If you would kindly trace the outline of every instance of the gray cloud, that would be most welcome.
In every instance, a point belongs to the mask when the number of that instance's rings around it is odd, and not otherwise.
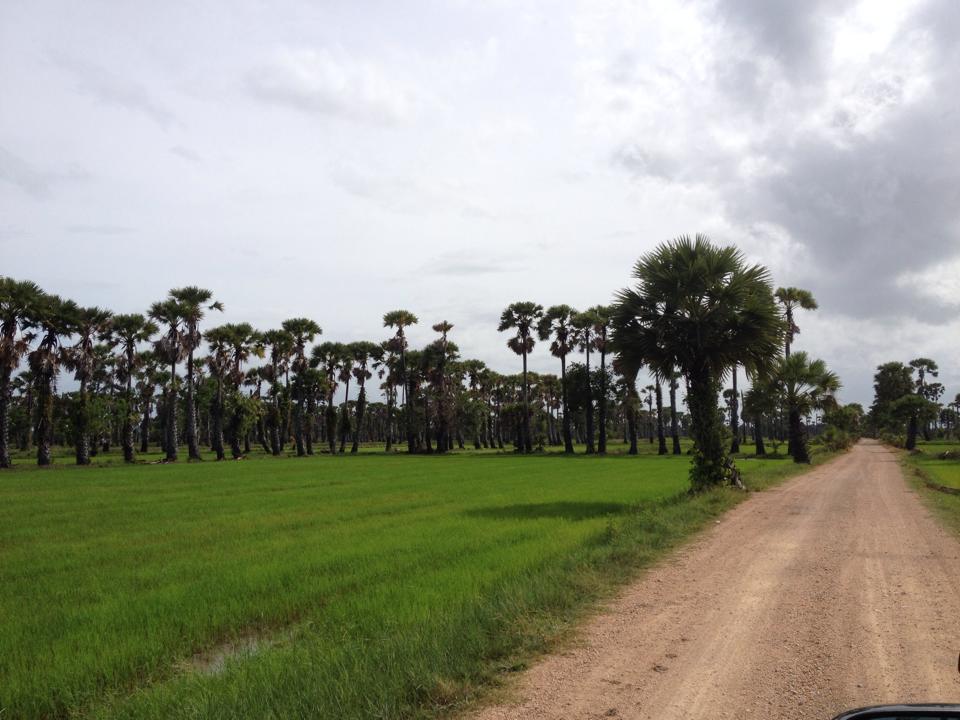
[[[53,171],[40,168],[0,145],[0,179],[13,185],[32,197],[39,199],[46,199],[50,197],[53,189],[62,183],[87,179],[90,173],[78,165],[70,165],[65,170]]]
[[[74,79],[78,91],[93,98],[104,105],[118,107],[143,115],[166,129],[176,123],[176,117],[171,111],[153,98],[143,84],[99,65],[61,52],[50,53],[51,61]]]

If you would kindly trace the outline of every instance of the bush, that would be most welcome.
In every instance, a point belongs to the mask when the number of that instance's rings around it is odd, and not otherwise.
[[[857,440],[858,436],[852,433],[833,426],[827,426],[825,430],[811,442],[823,446],[830,451],[837,451],[849,449]]]
[[[902,448],[905,446],[905,436],[901,434],[888,432],[882,432],[879,439],[885,444],[891,445],[895,447]]]

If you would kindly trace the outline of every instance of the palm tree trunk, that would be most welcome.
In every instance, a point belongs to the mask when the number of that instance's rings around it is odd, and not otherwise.
[[[763,439],[762,416],[756,415],[754,419],[755,451],[755,455],[760,456],[764,456],[766,453]]]
[[[719,385],[705,369],[689,373],[689,382],[688,405],[690,413],[691,425],[690,429],[696,451],[693,456],[693,461],[690,473],[692,489],[696,492],[701,491],[720,484],[724,482],[727,458],[724,449],[721,429],[722,425],[717,400]]]
[[[225,460],[224,445],[223,420],[224,403],[222,385],[222,379],[217,376],[217,391],[212,404],[212,418],[211,441],[212,448],[215,452],[217,461]]]
[[[315,392],[310,392],[307,398],[305,425],[304,432],[307,456],[311,456],[314,454],[313,443],[313,435],[315,420],[316,405],[315,398]]]
[[[669,389],[670,407],[671,436],[672,440],[672,454],[677,455],[682,454],[679,436],[678,419],[676,407],[676,392],[678,385],[674,376],[671,376]]]
[[[37,390],[38,406],[38,420],[36,432],[37,452],[38,466],[49,466],[52,462],[51,444],[52,440],[52,418],[53,402],[51,382],[52,378],[49,373],[42,371],[38,374],[39,385]]]
[[[76,420],[75,442],[76,465],[90,465],[89,417],[87,382],[84,377],[80,383],[78,395],[78,408]]]
[[[143,455],[148,452],[149,446],[150,416],[152,404],[150,398],[142,397],[143,403],[142,417],[140,425],[140,451]]]
[[[294,383],[294,387],[296,394],[296,404],[293,421],[295,441],[296,453],[298,457],[302,457],[306,455],[306,449],[304,433],[304,411],[303,384],[301,378],[298,376]]]
[[[637,415],[636,400],[631,394],[628,398],[628,404],[626,409],[627,429],[629,447],[628,454],[633,455],[638,455],[638,450]]]
[[[5,367],[0,373],[0,468],[12,468],[12,460],[9,450],[9,414],[10,392],[10,379],[11,371]]]
[[[415,453],[415,438],[413,425],[412,388],[410,381],[407,375],[407,370],[405,362],[405,351],[401,345],[400,360],[400,367],[404,396],[404,416],[408,450],[409,455]]]
[[[357,454],[359,450],[361,425],[364,414],[366,401],[365,390],[365,383],[362,379],[359,384],[359,391],[355,417],[356,423],[353,434],[353,440],[351,450],[351,454]]]
[[[385,453],[391,453],[393,444],[393,414],[395,391],[391,386],[392,378],[388,382],[386,389],[387,400],[386,423]]]
[[[656,381],[655,386],[657,413],[658,453],[660,455],[664,455],[668,453],[664,431],[663,404],[662,389],[660,382]]]
[[[132,421],[133,403],[132,376],[132,362],[128,362],[127,382],[125,396],[125,404],[121,435],[122,435],[122,447],[125,464],[134,462],[133,425]]]
[[[795,408],[791,408],[789,415],[789,432],[791,444],[793,448],[793,458],[795,463],[809,463],[810,459],[807,447],[806,436],[806,432],[803,427],[799,410]]]
[[[603,349],[600,356],[601,360],[600,368],[601,372],[600,389],[600,396],[598,399],[598,423],[599,425],[598,452],[605,455],[607,447],[606,406],[606,383],[605,360],[605,349]]]
[[[191,347],[188,354],[187,376],[186,409],[186,438],[188,446],[188,460],[201,460],[197,435],[197,424],[196,419],[197,415],[194,388],[194,361],[193,348]]]
[[[521,451],[527,453],[532,452],[532,446],[530,434],[530,411],[528,393],[528,378],[527,361],[526,338],[523,338],[523,384],[522,411],[523,415],[522,420],[522,446]]]
[[[915,414],[910,416],[908,424],[905,448],[910,451],[914,450],[916,446],[918,431],[918,419]]]
[[[341,409],[340,440],[339,453],[344,454],[349,425],[348,405],[349,387],[350,382],[348,377],[345,384],[345,390],[344,401]]]
[[[731,454],[735,454],[740,452],[739,413],[739,400],[737,384],[737,366],[734,364],[732,372],[732,387],[730,428],[732,432]]]
[[[590,353],[588,344],[586,351],[586,394],[587,402],[585,411],[586,419],[586,454],[595,454],[594,437],[594,427],[592,387],[592,380],[590,370]]]
[[[178,443],[176,421],[177,410],[176,395],[176,362],[171,362],[171,382],[167,400],[168,404],[166,416],[167,416],[165,429],[166,441],[165,453],[167,461],[176,461],[178,454],[177,441]]]
[[[563,430],[564,452],[570,454],[574,453],[574,448],[572,439],[571,422],[568,405],[568,392],[566,376],[566,370],[565,355],[561,355],[561,387],[562,399],[563,421]]]

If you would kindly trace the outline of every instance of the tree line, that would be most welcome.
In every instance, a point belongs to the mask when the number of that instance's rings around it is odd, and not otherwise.
[[[208,446],[218,459],[243,457],[255,443],[274,456],[290,448],[297,454],[357,452],[361,443],[377,440],[390,452],[403,443],[409,453],[443,453],[466,444],[531,452],[550,443],[572,454],[575,442],[583,443],[587,454],[605,454],[611,433],[621,434],[633,454],[644,429],[660,454],[681,453],[680,437],[686,433],[694,439],[692,482],[698,488],[737,477],[731,457],[750,436],[757,454],[765,454],[764,437],[787,435],[789,452],[797,462],[809,461],[805,418],[818,409],[831,421],[831,432],[846,439],[859,430],[856,408],[840,409],[834,398],[840,382],[822,361],[790,349],[799,330],[796,313],[817,308],[811,293],[794,287],[774,290],[766,267],[747,264],[740,251],[700,237],[679,237],[642,256],[633,269],[634,285],[617,293],[613,303],[578,311],[570,306],[515,302],[503,310],[498,328],[522,364],[517,375],[499,374],[478,360],[461,358],[448,321],[431,326],[437,337],[421,349],[410,348],[406,334],[419,318],[408,310],[393,310],[382,317],[389,336],[380,342],[316,342],[323,330],[310,318],[290,318],[274,329],[260,332],[247,323],[210,324],[211,314],[224,310],[211,291],[196,286],[173,289],[144,313],[115,314],[46,293],[32,282],[0,277],[0,467],[12,465],[8,436],[13,426],[21,447],[36,446],[38,465],[51,464],[54,439],[74,444],[77,464],[89,464],[105,434],[117,438],[129,463],[156,438],[168,462],[177,460],[183,443],[189,460],[201,459],[201,446]],[[559,375],[530,372],[527,359],[540,341],[559,362]],[[57,384],[62,372],[71,373],[79,389],[58,394]],[[654,381],[640,390],[636,381],[644,368]],[[738,390],[738,370],[751,381],[748,392]],[[373,381],[383,401],[368,399]],[[677,407],[682,386],[686,408]]]
[[[884,363],[878,367],[874,376],[875,397],[867,418],[871,433],[893,444],[902,446],[909,450],[915,450],[919,434],[929,442],[935,435],[942,438],[960,437],[960,393],[946,403],[941,402],[945,389],[942,383],[935,380],[939,375],[939,366],[935,360],[921,356],[906,363],[895,361]]]

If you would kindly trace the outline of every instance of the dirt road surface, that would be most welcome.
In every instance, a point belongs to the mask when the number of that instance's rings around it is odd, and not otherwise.
[[[524,675],[507,703],[481,709],[475,720],[523,720],[601,718],[647,718],[659,720],[738,718],[829,718],[846,708],[886,702],[960,702],[960,544],[939,526],[906,483],[893,452],[865,440],[847,454],[777,488],[749,498],[695,541],[643,576],[586,626],[580,641],[565,651],[545,658]]]

